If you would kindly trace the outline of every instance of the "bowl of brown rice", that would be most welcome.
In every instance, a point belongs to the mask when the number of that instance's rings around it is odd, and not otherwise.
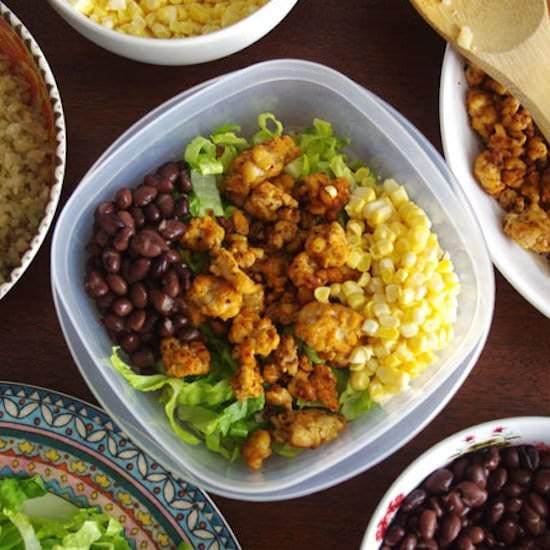
[[[31,263],[44,239],[51,224],[59,200],[65,168],[66,144],[65,124],[59,92],[52,72],[38,44],[16,15],[0,2],[0,300],[13,287]]]

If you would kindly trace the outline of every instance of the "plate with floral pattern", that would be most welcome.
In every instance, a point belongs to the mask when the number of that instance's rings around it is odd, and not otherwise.
[[[156,550],[173,549],[183,542],[198,550],[239,550],[240,546],[230,528],[212,501],[202,490],[191,484],[175,477],[130,441],[107,414],[94,406],[63,394],[39,387],[0,381],[0,477],[39,475],[43,478],[49,491],[77,506],[96,506],[120,521],[133,548],[137,550]]]

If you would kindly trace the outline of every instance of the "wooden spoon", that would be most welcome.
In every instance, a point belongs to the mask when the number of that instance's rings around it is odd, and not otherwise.
[[[426,21],[463,55],[508,89],[530,113],[546,139],[550,142],[550,23],[547,0],[410,0],[413,5]]]

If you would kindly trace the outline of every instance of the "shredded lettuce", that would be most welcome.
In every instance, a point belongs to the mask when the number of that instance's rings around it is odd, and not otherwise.
[[[193,190],[189,204],[190,212],[192,216],[204,216],[210,213],[210,212],[216,216],[223,216],[224,212],[220,194],[218,188],[216,177],[211,174],[204,175],[194,170],[190,173]]]
[[[29,478],[12,477],[0,479],[0,549],[5,550],[130,550],[131,546],[125,536],[123,526],[112,517],[99,511],[95,508],[80,508],[71,515],[54,519],[37,517],[25,514],[24,505],[33,499],[47,494],[47,490],[41,477],[37,475]]]
[[[254,145],[257,145],[278,136],[282,135],[284,128],[282,123],[270,112],[259,114],[258,121],[259,131],[254,135],[252,140]],[[270,122],[274,127],[272,130],[269,126]]]

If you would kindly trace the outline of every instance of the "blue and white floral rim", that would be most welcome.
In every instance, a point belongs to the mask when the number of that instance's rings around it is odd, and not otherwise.
[[[49,490],[78,506],[98,506],[121,521],[134,548],[142,550],[175,548],[182,540],[198,550],[238,550],[240,546],[231,530],[209,497],[199,488],[175,477],[134,445],[105,413],[94,406],[69,396],[39,387],[0,381],[0,476],[38,474],[42,476]]]

